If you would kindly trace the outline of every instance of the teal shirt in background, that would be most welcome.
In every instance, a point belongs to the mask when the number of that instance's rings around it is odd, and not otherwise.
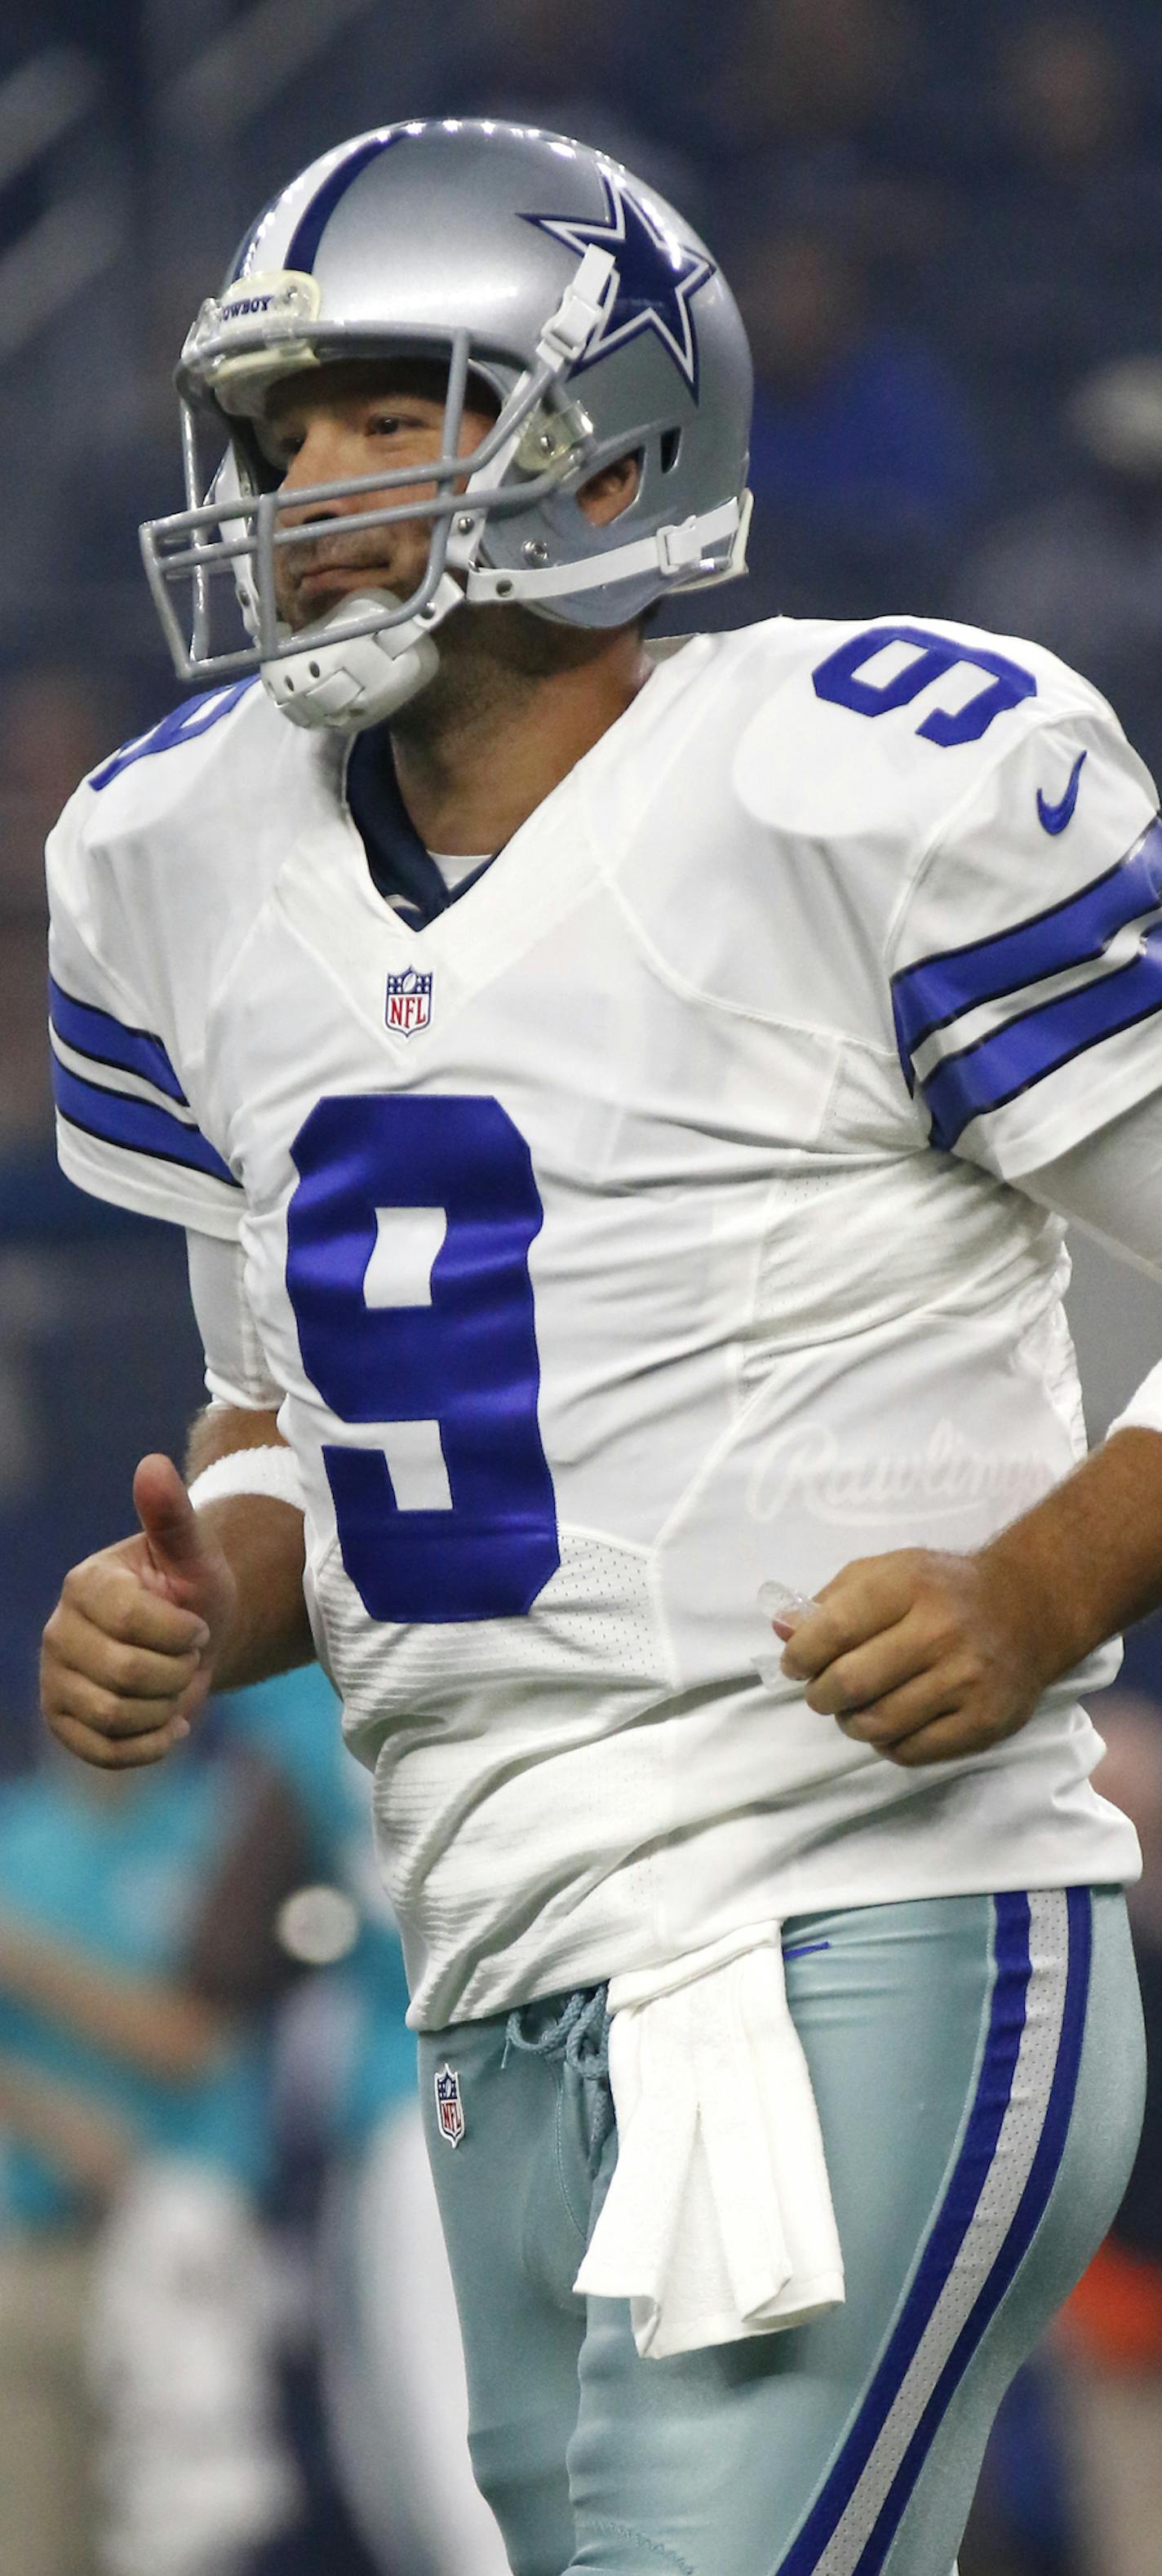
[[[344,1999],[345,2062],[336,2069],[333,2113],[337,2142],[354,2147],[383,2116],[416,2091],[416,2041],[404,2022],[409,1999],[400,1944],[389,1902],[379,1880],[372,1838],[370,1776],[348,1751],[342,1737],[340,1702],[317,1664],[230,1696],[219,1705],[226,1733],[279,1771],[296,1796],[318,1880],[342,1888],[356,1907],[360,1925],[355,1946],[338,1968],[322,1972],[334,1979]]]
[[[93,1966],[121,1976],[163,1981],[181,1973],[192,1923],[232,1826],[231,1804],[238,1791],[232,1765],[182,1751],[163,1765],[110,1782],[55,1759],[33,1777],[5,1784],[0,1799],[0,1910],[29,1931],[75,1948]],[[245,2032],[227,2042],[210,2072],[179,2084],[144,2074],[45,2016],[7,1999],[0,1987],[0,2052],[81,2092],[128,2124],[144,2152],[176,2154],[258,2185],[269,2161],[267,2047],[262,2032]],[[84,2201],[48,2159],[0,2131],[0,2233],[62,2225],[82,2214]]]

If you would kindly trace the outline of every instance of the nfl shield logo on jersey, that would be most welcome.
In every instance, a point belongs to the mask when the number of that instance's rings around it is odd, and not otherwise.
[[[433,974],[410,967],[402,972],[388,975],[386,985],[386,1024],[389,1030],[409,1038],[429,1025],[431,1014]]]
[[[435,2076],[435,2094],[441,2135],[454,2148],[459,2145],[465,2134],[465,2120],[458,2072],[446,2062]]]

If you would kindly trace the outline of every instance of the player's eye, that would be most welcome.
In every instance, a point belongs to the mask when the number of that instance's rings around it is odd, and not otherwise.
[[[266,424],[259,426],[258,437],[262,452],[268,463],[280,469],[285,469],[301,449],[304,442],[304,433],[289,428],[275,429]]]
[[[422,434],[428,431],[432,425],[418,413],[393,409],[369,413],[364,420],[364,434],[377,437],[392,437],[402,433]]]

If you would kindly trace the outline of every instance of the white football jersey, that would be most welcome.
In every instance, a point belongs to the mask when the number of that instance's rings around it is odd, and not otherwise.
[[[1133,1877],[1134,1831],[1089,1786],[1100,1746],[1076,1693],[1117,1669],[1112,1651],[1057,1686],[1022,1732],[977,1758],[915,1770],[892,1766],[754,1669],[773,1642],[755,1595],[767,1575],[811,1592],[852,1558],[916,1543],[972,1549],[1064,1475],[1084,1444],[1064,1311],[1062,1228],[1012,1185],[1162,1085],[1162,840],[1151,783],[1099,696],[1042,649],[958,627],[884,620],[868,627],[783,621],[666,650],[638,698],[452,906],[416,932],[378,892],[344,798],[344,744],[291,728],[252,684],[197,701],[100,769],[75,795],[51,843],[54,1036],[64,1169],[99,1195],[242,1243],[248,1297],[306,1490],[308,1593],[320,1656],[342,1696],[350,1745],[375,1772],[378,1834],[422,2028],[607,1977],[778,1915],[909,1897]]]

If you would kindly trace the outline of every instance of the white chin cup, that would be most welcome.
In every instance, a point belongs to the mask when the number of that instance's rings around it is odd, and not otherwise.
[[[342,641],[327,641],[328,627],[400,606],[394,594],[376,589],[347,598],[316,627],[305,631],[299,652],[261,663],[262,685],[281,712],[297,725],[352,733],[383,721],[432,682],[440,663],[431,628],[464,599],[459,587],[446,576],[437,594],[438,617],[421,627],[418,618]]]

